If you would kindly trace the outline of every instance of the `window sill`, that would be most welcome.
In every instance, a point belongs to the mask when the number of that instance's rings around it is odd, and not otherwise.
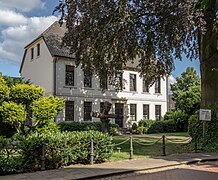
[[[146,92],[141,92],[141,94],[145,94],[150,95],[152,93]]]
[[[159,96],[163,94],[160,93],[155,93],[153,94]]]
[[[77,87],[73,86],[69,86],[65,85],[64,88],[77,89]]]
[[[88,90],[96,90],[94,88],[88,87],[84,87],[81,89]]]

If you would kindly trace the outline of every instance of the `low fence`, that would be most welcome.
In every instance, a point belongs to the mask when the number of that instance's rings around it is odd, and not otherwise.
[[[191,141],[192,139],[191,137],[184,139],[175,139],[164,136],[158,137],[152,137],[155,139],[154,142],[149,143],[145,143],[141,142],[136,138],[132,135],[130,135],[130,136],[123,140],[123,141],[116,144],[105,145],[106,149],[108,147],[117,147],[117,148],[120,153],[121,148],[118,146],[120,146],[128,142],[129,142],[129,158],[130,160],[133,159],[134,153],[134,144],[137,144],[141,146],[152,146],[156,144],[161,141],[162,155],[162,156],[166,156],[166,146],[167,146],[166,142],[175,143],[187,143]],[[45,170],[45,156],[46,148],[52,148],[56,150],[64,151],[64,149],[55,147],[52,147],[48,144],[42,144],[41,153],[41,170]],[[81,147],[85,146],[90,145],[90,163],[91,165],[94,164],[94,156],[95,154],[94,149],[95,145],[96,145],[102,141],[96,142],[92,140],[91,141],[86,143]],[[5,150],[10,151],[16,148],[16,142],[15,144],[7,149]],[[79,147],[76,145],[72,147],[71,150]],[[151,137],[147,137],[150,139],[151,139]],[[101,140],[104,141],[104,140],[105,139]],[[196,153],[196,148],[195,151]]]

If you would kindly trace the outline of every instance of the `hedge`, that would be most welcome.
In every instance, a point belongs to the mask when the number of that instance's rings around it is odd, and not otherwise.
[[[43,134],[35,133],[28,136],[18,136],[13,139],[8,139],[1,137],[0,139],[1,149],[10,149],[12,143],[20,142],[16,146],[16,151],[11,151],[9,156],[3,154],[3,151],[0,151],[0,174],[4,174],[13,172],[29,170],[31,171],[40,169],[41,159],[42,145],[45,144],[45,161],[46,169],[51,169],[58,168],[65,165],[72,164],[81,163],[85,164],[89,163],[90,157],[90,143],[92,139],[94,142],[94,161],[98,163],[107,160],[111,156],[112,152],[112,148],[105,146],[112,144],[112,138],[108,134],[104,134],[100,132],[96,131],[85,131],[81,132],[67,132],[49,133]]]

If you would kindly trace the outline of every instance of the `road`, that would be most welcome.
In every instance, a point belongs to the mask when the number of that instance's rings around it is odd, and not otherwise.
[[[205,162],[200,164],[186,165],[178,166],[160,170],[144,171],[133,173],[126,174],[122,175],[104,178],[101,179],[108,180],[116,179],[127,180],[218,180],[218,161],[212,161],[210,162]]]

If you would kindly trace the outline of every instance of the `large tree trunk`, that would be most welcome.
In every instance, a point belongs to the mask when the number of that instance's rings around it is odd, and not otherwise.
[[[201,82],[201,108],[207,108],[209,104],[214,104],[218,103],[218,58],[217,43],[218,35],[214,27],[214,20],[216,16],[216,1],[214,1],[210,4],[210,8],[206,9],[204,15],[205,13],[206,25],[206,33],[202,33],[202,31],[199,35],[199,42],[200,60]]]

